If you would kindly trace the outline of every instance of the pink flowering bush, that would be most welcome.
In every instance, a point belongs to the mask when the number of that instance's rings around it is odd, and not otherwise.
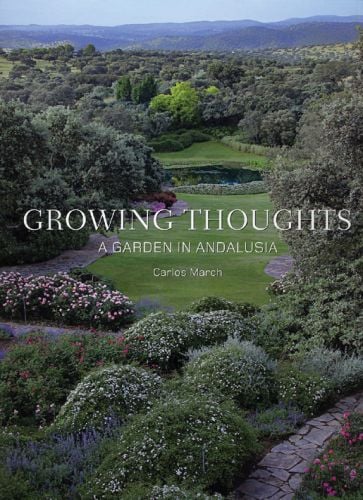
[[[75,325],[105,329],[116,330],[132,319],[134,312],[134,307],[129,298],[118,291],[111,290],[105,285],[101,283],[88,284],[76,280],[65,274],[57,274],[51,277],[46,276],[34,277],[24,277],[16,273],[0,273],[0,315],[6,318],[27,320],[36,319],[48,319],[55,320],[62,324]]]
[[[363,415],[346,413],[344,416],[344,424],[340,432],[340,436],[331,443],[328,450],[320,458],[316,458],[308,471],[304,481],[303,494],[314,492],[325,497],[335,497],[340,498],[363,490]]]

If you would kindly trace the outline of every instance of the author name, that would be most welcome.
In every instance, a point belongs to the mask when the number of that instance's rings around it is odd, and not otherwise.
[[[211,268],[209,269],[196,267],[184,268],[161,268],[157,267],[153,269],[153,276],[157,278],[219,278],[223,278],[223,270],[219,268]]]

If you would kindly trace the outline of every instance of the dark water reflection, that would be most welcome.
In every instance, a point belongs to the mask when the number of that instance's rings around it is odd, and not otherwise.
[[[167,169],[167,180],[175,185],[194,185],[202,183],[211,184],[236,184],[262,180],[262,176],[260,171],[239,167],[231,167],[219,165],[217,166],[209,166]]]

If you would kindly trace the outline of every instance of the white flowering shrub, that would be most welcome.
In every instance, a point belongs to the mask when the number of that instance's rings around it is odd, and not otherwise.
[[[134,312],[134,307],[129,298],[118,291],[112,290],[100,282],[89,284],[80,282],[65,274],[60,273],[53,276],[25,277],[17,273],[0,273],[0,312],[1,316],[14,319],[54,319],[63,324],[102,328],[117,330],[132,319]]]
[[[278,376],[278,395],[280,402],[296,407],[302,411],[308,416],[316,414],[330,399],[332,392],[332,386],[330,381],[326,378],[315,374],[305,373],[291,366],[289,367],[280,369]]]
[[[157,366],[164,370],[172,369],[180,365],[185,356],[186,347],[188,343],[188,339],[191,335],[189,316],[184,313],[169,314],[160,312],[160,313],[151,314],[131,327],[125,333],[125,341],[128,346],[128,355],[130,358],[151,366]]]
[[[296,366],[302,371],[306,373],[314,373],[323,377],[329,380],[336,391],[342,393],[355,389],[358,389],[363,386],[363,357],[359,356],[350,356],[336,350],[331,350],[321,347],[317,347],[313,349],[302,353],[296,360]]]
[[[224,498],[219,494],[208,495],[200,491],[188,489],[175,485],[171,485],[155,486],[151,487],[146,485],[135,484],[122,493],[122,499],[125,500],[221,500]]]
[[[223,345],[203,350],[191,353],[191,361],[186,365],[184,383],[195,391],[203,393],[216,393],[217,397],[224,399],[234,399],[237,404],[245,408],[255,408],[261,405],[266,405],[275,399],[275,364],[262,349],[249,342],[230,339]]]
[[[244,320],[239,314],[229,311],[214,311],[209,313],[192,314],[184,313],[176,313],[172,314],[164,313],[151,314],[131,327],[125,334],[129,357],[142,363],[159,367],[163,370],[171,370],[180,366],[185,360],[188,349],[224,342],[228,337],[237,335],[242,336],[245,328]]]
[[[67,431],[77,431],[89,428],[103,429],[110,419],[117,418],[122,421],[128,417],[143,409],[150,409],[151,401],[159,395],[161,388],[161,378],[150,371],[128,365],[122,366],[112,366],[95,371],[86,376],[69,395],[66,402],[62,407],[55,421],[55,426],[67,429]]]
[[[104,461],[84,488],[83,494],[84,498],[124,498],[123,492],[134,483],[148,484],[152,485],[156,483],[181,485],[185,488],[207,488],[213,486],[217,488],[230,488],[237,474],[259,448],[254,431],[239,413],[231,402],[219,404],[209,398],[192,398],[176,400],[172,399],[155,405],[148,414],[141,414],[133,418],[127,426],[119,439],[114,445],[114,452],[110,451]]]

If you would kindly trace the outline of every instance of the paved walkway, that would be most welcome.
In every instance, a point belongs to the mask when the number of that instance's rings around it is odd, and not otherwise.
[[[363,392],[354,396],[344,398],[324,414],[319,417],[310,420],[294,435],[287,440],[274,447],[260,462],[250,476],[235,492],[235,499],[258,500],[291,500],[301,484],[305,470],[309,465],[325,448],[329,440],[338,433],[342,426],[344,411],[355,411],[363,413]]]
[[[113,236],[108,238],[100,234],[92,234],[87,244],[81,250],[69,250],[54,258],[44,262],[13,266],[0,267],[0,272],[17,272],[24,276],[34,275],[36,276],[54,274],[61,272],[65,273],[69,272],[72,268],[85,267],[106,254],[105,252],[99,252],[100,244],[104,242],[108,253],[112,253],[113,244],[119,241],[118,236]]]
[[[277,279],[281,278],[288,272],[292,269],[293,265],[293,258],[289,255],[282,255],[271,260],[268,264],[265,269],[265,273]]]
[[[8,266],[0,267],[0,272],[17,272],[24,276],[35,275],[35,276],[48,275],[52,275],[60,272],[67,273],[74,268],[81,268],[86,267],[103,256],[113,253],[113,249],[114,243],[120,242],[118,236],[106,237],[98,233],[91,235],[87,244],[81,250],[69,250],[54,258],[44,262],[13,266]],[[181,200],[179,200],[172,205],[171,210],[172,217],[183,215],[184,211],[188,208],[188,204]],[[100,247],[103,242],[105,244],[106,250],[99,251]],[[160,218],[169,216],[166,214],[160,214]]]

